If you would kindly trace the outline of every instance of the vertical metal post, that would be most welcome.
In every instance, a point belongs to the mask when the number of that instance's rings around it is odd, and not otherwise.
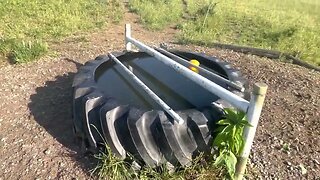
[[[246,168],[246,164],[250,153],[251,148],[255,134],[258,123],[265,97],[267,89],[267,85],[263,83],[256,83],[254,85],[249,106],[247,113],[248,122],[253,126],[251,127],[245,127],[243,135],[245,143],[242,151],[239,158],[238,159],[237,167],[236,168],[235,179],[240,180],[242,179]]]
[[[126,51],[131,51],[132,47],[132,44],[128,41],[127,40],[126,36],[127,37],[131,37],[131,25],[129,24],[125,24],[125,41]]]

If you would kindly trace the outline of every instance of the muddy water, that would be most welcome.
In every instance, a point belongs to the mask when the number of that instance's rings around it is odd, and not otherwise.
[[[210,93],[206,90],[187,78],[177,73],[172,69],[153,57],[143,53],[140,53],[139,57],[118,57],[126,66],[131,68],[134,74],[139,78],[153,91],[171,107],[175,110],[178,110],[194,108],[199,108],[210,105],[210,103],[218,99],[218,97]],[[106,94],[116,98],[120,103],[127,104],[148,110],[153,109],[161,109],[161,107],[157,104],[132,80],[126,74],[118,65],[108,62],[103,67],[98,69],[96,80],[99,88]]]

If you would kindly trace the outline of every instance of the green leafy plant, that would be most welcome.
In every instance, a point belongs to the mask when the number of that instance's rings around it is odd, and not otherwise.
[[[225,166],[231,178],[233,178],[237,161],[237,156],[239,156],[242,149],[244,145],[244,140],[242,136],[244,127],[251,126],[247,120],[246,115],[243,111],[239,111],[228,108],[224,109],[225,117],[216,123],[219,125],[217,130],[217,134],[212,145],[218,148],[219,154],[215,161],[214,165],[219,166]]]
[[[282,147],[282,150],[285,152],[289,152],[291,150],[290,145],[290,143],[284,143]]]

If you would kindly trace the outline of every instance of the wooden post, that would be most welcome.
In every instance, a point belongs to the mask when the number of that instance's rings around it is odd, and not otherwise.
[[[126,51],[131,51],[132,47],[131,43],[127,40],[127,37],[131,37],[131,25],[129,24],[125,24],[125,41]]]
[[[267,85],[263,83],[256,83],[254,85],[249,106],[247,113],[248,122],[253,126],[251,127],[245,127],[243,135],[244,139],[244,147],[238,159],[238,161],[235,174],[235,179],[237,180],[241,180],[243,177],[246,168],[246,164],[250,153],[251,148],[255,134],[258,123],[265,97],[267,89]]]

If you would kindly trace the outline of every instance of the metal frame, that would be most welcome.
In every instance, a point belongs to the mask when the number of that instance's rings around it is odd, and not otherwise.
[[[210,92],[227,101],[234,106],[242,111],[246,112],[248,122],[253,126],[249,127],[245,127],[243,136],[245,140],[245,144],[238,161],[235,176],[236,179],[242,179],[244,174],[246,165],[250,152],[253,141],[258,123],[266,93],[267,89],[267,85],[263,83],[258,83],[254,84],[250,102],[240,97],[225,89],[213,82],[189,69],[157,51],[154,49],[147,46],[141,42],[131,37],[131,28],[130,24],[126,24],[125,29],[125,36],[126,50],[131,52],[131,44],[135,45],[138,49],[154,57],[165,64],[172,68],[178,73],[183,75],[196,83],[206,89]],[[164,106],[164,109],[168,112],[167,110],[171,110],[175,113],[170,114],[179,124],[183,123],[182,118],[178,115],[168,106]],[[155,98],[155,100],[159,103],[162,101],[158,96],[159,99]],[[230,85],[234,85],[229,81],[223,80]]]
[[[172,58],[175,58],[171,60],[173,60],[184,65],[184,64],[195,68],[199,70],[199,71],[207,76],[213,77],[214,78],[220,81],[225,83],[230,86],[242,92],[244,92],[244,87],[233,82],[223,77],[208,70],[202,67],[198,66],[195,65],[191,63],[185,59],[178,56],[166,50],[161,48],[157,48],[155,47],[154,49],[165,55]]]
[[[217,84],[198,74],[178,63],[164,55],[151,48],[131,37],[126,35],[126,42],[132,43],[134,45],[139,49],[144,52],[154,57],[165,64],[172,68],[177,72],[183,75],[196,83],[206,89],[210,92],[213,93],[219,97],[229,102],[234,106],[246,112],[249,106],[249,102],[248,101],[225,89]],[[130,31],[125,31],[128,32]]]
[[[117,59],[113,54],[109,53],[108,55],[116,64],[120,65],[121,69],[123,69],[126,74],[136,83],[137,83],[139,87],[140,87],[154,100],[171,116],[180,124],[184,124],[184,120],[169,106],[160,98],[147,86],[128,68]]]

